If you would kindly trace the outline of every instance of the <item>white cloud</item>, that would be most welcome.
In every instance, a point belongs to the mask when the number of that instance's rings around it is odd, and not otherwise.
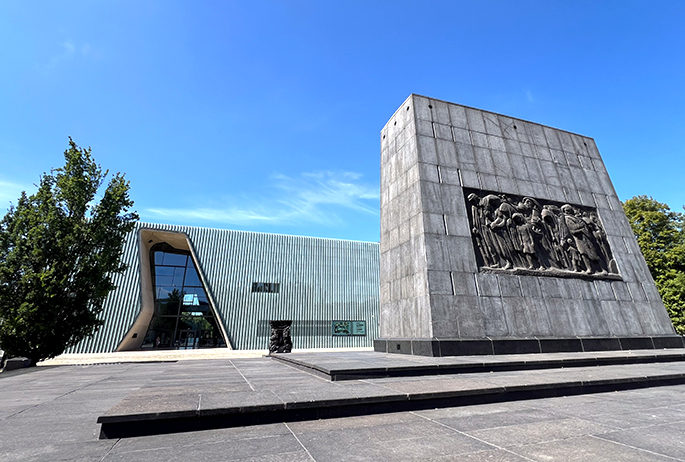
[[[71,39],[61,43],[61,51],[53,55],[50,59],[47,65],[43,66],[47,69],[52,69],[59,65],[62,62],[73,58],[75,54],[76,47]]]
[[[525,92],[526,96],[528,102],[531,103],[535,102],[535,98],[533,96],[531,91],[530,90],[526,90]]]
[[[63,56],[67,56],[68,57],[74,55],[75,53],[76,48],[72,40],[66,40],[68,41],[62,43],[62,48],[63,46],[64,50]]]
[[[229,201],[225,207],[206,207],[194,209],[172,209],[162,208],[146,209],[147,214],[156,217],[171,218],[185,220],[197,220],[236,225],[261,224],[296,224],[304,222],[315,223],[327,226],[339,225],[342,221],[338,213],[342,210],[349,210],[365,214],[378,215],[379,187],[362,183],[362,175],[352,172],[325,172],[306,172],[295,178],[280,174],[275,174],[270,177],[270,183],[261,197],[241,198],[240,202],[241,206],[236,205],[234,200]]]
[[[47,63],[43,65],[39,65],[38,67],[44,70],[50,70],[55,68],[63,62],[72,60],[80,56],[85,59],[92,58],[99,58],[100,54],[93,49],[89,43],[77,44],[72,40],[68,39],[60,44],[60,51],[51,56]]]

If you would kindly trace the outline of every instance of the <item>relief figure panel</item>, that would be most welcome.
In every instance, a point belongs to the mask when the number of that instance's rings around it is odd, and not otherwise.
[[[464,192],[473,242],[479,269],[483,272],[501,272],[558,277],[569,277],[589,279],[621,279],[608,242],[607,236],[596,209],[591,207],[536,198],[468,188],[464,188]]]

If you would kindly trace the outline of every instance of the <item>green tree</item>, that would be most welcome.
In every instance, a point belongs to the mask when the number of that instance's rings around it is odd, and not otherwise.
[[[623,206],[644,257],[664,303],[678,333],[685,334],[685,214],[671,211],[668,205],[658,202],[651,197],[643,196],[636,196],[624,202]]]
[[[11,207],[0,223],[0,345],[11,356],[23,356],[31,359],[32,363],[61,354],[65,349],[94,334],[103,323],[98,317],[107,294],[113,289],[111,275],[126,270],[120,259],[125,235],[134,228],[138,215],[129,211],[133,204],[129,196],[129,184],[121,173],[111,177],[105,191],[97,195],[108,175],[93,159],[90,148],[82,149],[69,137],[69,147],[64,153],[65,165],[41,176],[37,192],[29,196],[23,191],[16,205]]]

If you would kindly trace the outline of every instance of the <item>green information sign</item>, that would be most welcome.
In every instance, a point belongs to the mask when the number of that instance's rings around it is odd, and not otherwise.
[[[332,321],[332,332],[333,336],[366,336],[366,321]]]

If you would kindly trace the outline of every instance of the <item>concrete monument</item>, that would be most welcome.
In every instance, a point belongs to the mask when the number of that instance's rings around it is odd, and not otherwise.
[[[624,213],[595,144],[591,138],[510,117],[411,94],[381,131],[381,295],[380,338],[375,341],[375,351],[435,356],[683,347],[683,338],[676,335]]]

